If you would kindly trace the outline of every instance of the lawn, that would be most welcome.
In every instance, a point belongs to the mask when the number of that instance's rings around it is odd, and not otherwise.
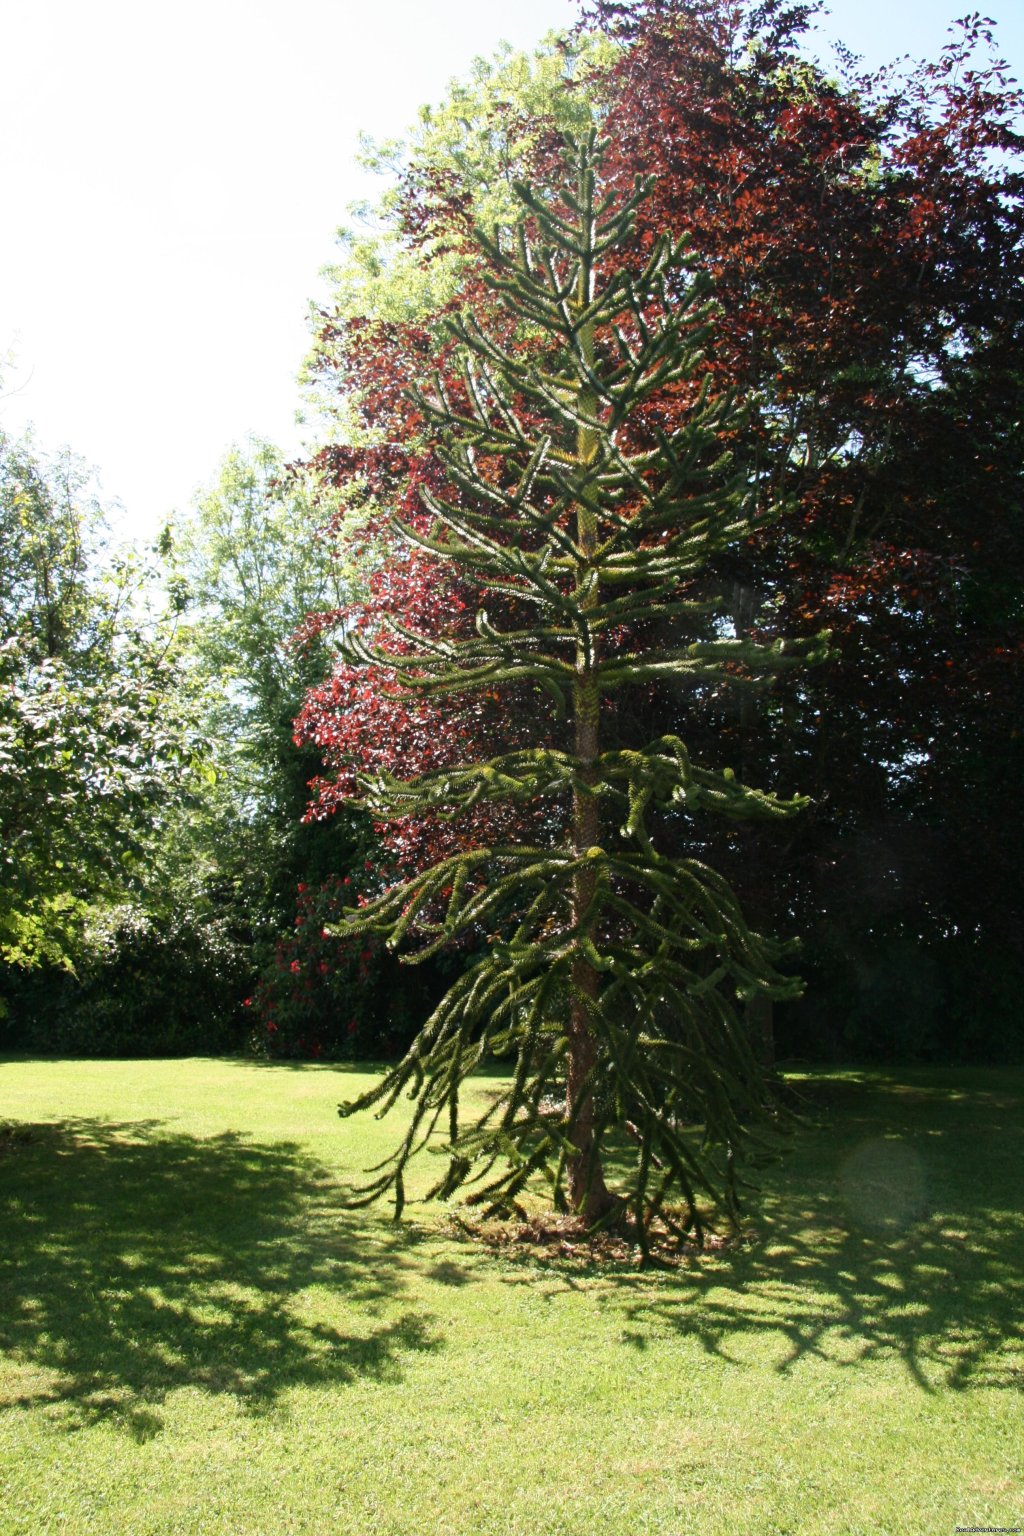
[[[361,1536],[681,1536],[687,1532],[952,1534],[957,1526],[1024,1526],[1024,1214],[1024,1072],[968,1070],[813,1074],[806,1085],[817,1115],[782,1165],[767,1172],[746,1243],[666,1274],[623,1265],[591,1271],[574,1257],[496,1254],[462,1238],[440,1208],[419,1208],[397,1229],[379,1212],[344,1212],[339,1197],[354,1171],[387,1150],[392,1131],[372,1121],[338,1121],[333,1106],[366,1079],[330,1069],[196,1060],[150,1062],[2,1061],[0,1069],[0,1390],[0,1532]]]

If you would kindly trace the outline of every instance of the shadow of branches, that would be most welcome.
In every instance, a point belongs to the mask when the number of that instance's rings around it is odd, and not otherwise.
[[[711,1354],[740,1365],[755,1352],[762,1368],[766,1351],[775,1370],[788,1373],[813,1356],[843,1370],[886,1355],[898,1358],[922,1390],[1024,1386],[1024,1229],[1020,1177],[1024,1156],[1024,1094],[1008,1087],[979,1092],[878,1080],[834,1080],[816,1094],[817,1129],[803,1133],[785,1163],[767,1174],[751,1239],[742,1246],[697,1259],[684,1271],[649,1287],[644,1278],[621,1270],[612,1279],[629,1318],[623,1339],[642,1351],[664,1330],[693,1337]]]
[[[181,1386],[233,1395],[253,1412],[267,1407],[291,1386],[397,1375],[405,1352],[439,1348],[428,1317],[400,1309],[414,1234],[344,1212],[332,1174],[292,1143],[258,1144],[231,1133],[201,1139],[171,1132],[154,1121],[119,1124],[79,1119],[9,1130],[0,1145],[0,1349],[15,1366],[19,1385],[0,1410],[47,1401],[77,1424],[98,1417],[114,1419],[142,1439],[161,1429],[160,1403]],[[322,1320],[338,1312],[329,1304],[306,1305],[304,1295],[312,1286],[343,1295],[350,1332]]]

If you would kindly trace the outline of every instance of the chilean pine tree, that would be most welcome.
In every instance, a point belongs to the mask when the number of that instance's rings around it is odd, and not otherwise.
[[[770,1114],[770,1096],[741,1019],[744,1001],[792,996],[796,983],[777,972],[772,944],[749,928],[726,881],[698,861],[657,847],[705,812],[738,819],[789,816],[802,804],[740,784],[732,773],[695,765],[679,737],[605,747],[601,730],[627,690],[669,683],[698,700],[707,688],[748,687],[817,648],[737,639],[717,620],[707,572],[721,553],[750,534],[757,487],[729,448],[742,430],[742,412],[697,383],[713,329],[708,284],[679,240],[664,236],[641,260],[626,261],[641,185],[628,198],[599,192],[600,150],[593,137],[568,147],[564,185],[518,187],[523,216],[511,235],[477,233],[507,324],[486,326],[468,312],[456,320],[457,378],[414,393],[447,480],[443,492],[420,490],[430,528],[399,525],[400,534],[463,570],[489,598],[468,639],[417,634],[393,614],[387,635],[349,635],[346,659],[387,670],[397,691],[452,696],[514,684],[545,691],[563,739],[407,780],[385,772],[362,778],[361,798],[377,821],[429,813],[453,816],[483,801],[549,805],[548,836],[458,852],[347,915],[342,928],[384,936],[414,963],[460,941],[474,955],[403,1058],[372,1090],[340,1111],[389,1110],[404,1093],[414,1104],[408,1131],[360,1194],[367,1201],[392,1191],[400,1214],[408,1160],[429,1141],[448,1156],[431,1196],[446,1197],[464,1185],[490,1209],[515,1209],[528,1180],[547,1178],[555,1207],[572,1209],[589,1227],[629,1212],[645,1250],[652,1218],[701,1237],[700,1201],[709,1197],[735,1212],[735,1160]],[[459,1114],[464,1080],[495,1053],[515,1060],[508,1089],[477,1118]],[[691,401],[682,428],[661,428],[657,403],[673,390]],[[608,1148],[629,1170],[609,1189]]]

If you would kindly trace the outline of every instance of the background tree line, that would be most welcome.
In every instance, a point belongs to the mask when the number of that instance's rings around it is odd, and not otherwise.
[[[420,120],[408,143],[367,150],[389,179],[384,196],[343,234],[329,302],[317,308],[306,380],[320,440],[303,464],[286,466],[267,444],[228,456],[218,483],[162,543],[160,577],[107,549],[79,472],[24,445],[3,443],[0,941],[7,1045],[102,1052],[218,1049],[250,1039],[270,1053],[378,1054],[402,1045],[466,952],[440,957],[434,974],[408,973],[374,946],[327,936],[342,900],[365,897],[493,829],[418,815],[384,825],[348,804],[358,771],[423,771],[544,735],[544,712],[529,691],[503,686],[469,705],[398,705],[375,678],[337,658],[337,640],[398,606],[426,633],[474,616],[475,592],[394,542],[390,512],[416,513],[435,473],[410,387],[448,364],[447,319],[463,311],[495,317],[472,227],[503,227],[514,215],[513,181],[549,171],[562,139],[597,114],[610,145],[603,173],[625,191],[638,173],[654,178],[633,236],[637,264],[663,232],[687,232],[717,299],[713,384],[742,400],[749,477],[786,515],[721,556],[708,578],[731,593],[730,634],[758,642],[831,630],[833,659],[741,694],[709,685],[698,699],[665,685],[634,692],[628,706],[648,735],[679,734],[701,759],[784,794],[808,793],[811,809],[783,827],[680,825],[689,849],[727,873],[760,925],[801,940],[805,998],[775,1010],[775,1049],[787,1056],[1005,1057],[1021,1052],[1020,829],[1006,802],[1020,778],[1022,190],[1019,93],[997,63],[981,21],[968,22],[941,57],[904,75],[862,76],[850,59],[828,72],[803,50],[811,7],[705,0],[596,4],[575,34],[528,57],[499,55]],[[683,398],[657,422],[669,434],[683,422]]]

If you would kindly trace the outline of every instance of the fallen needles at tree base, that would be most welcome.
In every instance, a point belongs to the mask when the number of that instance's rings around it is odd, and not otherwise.
[[[703,1254],[731,1251],[749,1246],[757,1237],[752,1229],[726,1233],[706,1232],[702,1246],[692,1239],[681,1240],[665,1223],[654,1219],[647,1230],[647,1260],[633,1221],[627,1218],[615,1226],[594,1232],[577,1215],[544,1212],[524,1220],[467,1217],[463,1212],[452,1212],[445,1223],[449,1235],[483,1245],[494,1252],[519,1259],[527,1257],[542,1261],[565,1259],[593,1268],[606,1265],[642,1267],[646,1264],[672,1268],[691,1263]]]

